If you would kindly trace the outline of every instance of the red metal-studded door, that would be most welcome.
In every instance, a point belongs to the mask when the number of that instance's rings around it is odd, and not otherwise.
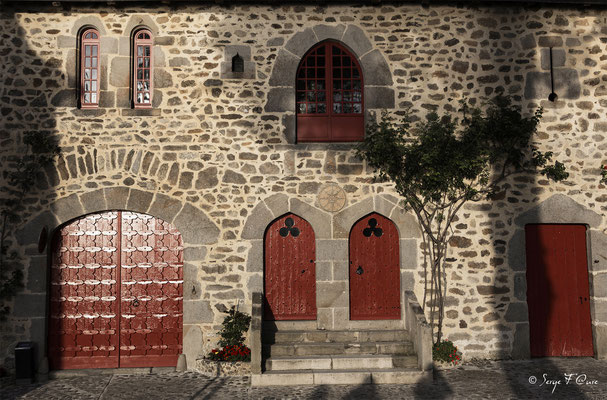
[[[264,316],[265,320],[316,320],[315,236],[311,225],[303,219],[293,214],[288,214],[278,219],[268,227],[264,240],[265,251],[264,278],[265,303]]]
[[[376,213],[373,213],[357,222],[351,230],[349,243],[350,263],[349,268],[350,290],[350,320],[374,320],[401,319],[400,299],[399,237],[395,225],[388,219]]]
[[[51,272],[48,349],[49,367],[53,369],[98,368],[109,368],[118,367],[118,327],[119,303],[117,299],[120,237],[118,232],[119,228],[119,217],[117,211],[87,216],[79,219],[62,228],[54,237]]]
[[[178,231],[169,224],[152,216],[122,211],[121,235],[122,239],[121,268],[120,366],[126,367],[175,366],[182,348],[183,252],[181,236]]]
[[[181,351],[182,337],[182,276],[183,254],[180,234],[171,225],[147,215],[124,212],[107,212],[83,217],[63,227],[54,238],[51,271],[50,308],[48,347],[49,365],[52,369],[133,367],[138,366],[174,366]]]
[[[527,299],[530,329],[530,352],[532,357],[555,356],[590,356],[594,354],[592,340],[590,308],[589,303],[589,285],[586,242],[586,227],[582,225],[540,225],[526,225]]]

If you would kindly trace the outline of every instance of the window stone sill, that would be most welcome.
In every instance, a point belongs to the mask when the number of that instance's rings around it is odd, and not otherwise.
[[[161,110],[159,109],[123,109],[121,113],[122,116],[160,116],[161,114]]]

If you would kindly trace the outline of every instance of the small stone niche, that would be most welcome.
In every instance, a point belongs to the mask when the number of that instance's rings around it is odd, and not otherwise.
[[[226,45],[224,52],[224,61],[220,64],[221,70],[220,76],[224,79],[255,79],[256,75],[255,70],[255,63],[251,59],[251,49],[249,46],[241,45]]]

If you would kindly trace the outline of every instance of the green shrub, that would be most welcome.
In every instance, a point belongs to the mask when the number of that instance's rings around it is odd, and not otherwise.
[[[447,340],[443,340],[433,346],[433,361],[440,361],[450,363],[456,365],[461,362],[460,355],[457,350],[457,348],[451,341]]]
[[[251,318],[250,316],[235,309],[233,306],[227,313],[227,315],[222,323],[223,327],[219,333],[221,337],[218,344],[223,348],[219,349],[214,349],[208,354],[207,358],[211,360],[222,361],[250,361],[251,357],[251,351],[244,343],[244,334],[248,331]]]

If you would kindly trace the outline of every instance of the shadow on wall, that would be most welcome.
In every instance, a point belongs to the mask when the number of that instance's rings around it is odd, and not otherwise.
[[[17,13],[12,5],[3,4],[0,13],[0,107],[0,198],[4,200],[19,197],[18,191],[7,182],[8,174],[18,169],[18,164],[28,148],[23,139],[27,132],[39,132],[56,141],[57,122],[54,108],[50,107],[50,99],[65,85],[66,77],[61,67],[64,61],[52,56],[39,57],[49,45],[46,40],[40,45],[46,48],[35,48],[30,45],[32,35],[41,34],[41,29],[47,29],[48,41],[53,37],[53,27],[43,28],[35,23],[28,33],[19,22],[27,21],[28,17]],[[8,227],[9,234],[6,241],[9,253],[15,251],[21,255],[24,278],[24,286],[14,299],[14,306],[7,320],[2,323],[0,329],[0,365],[10,370],[14,368],[14,348],[17,342],[27,340],[35,341],[38,345],[37,352],[40,358],[45,356],[46,328],[47,255],[38,251],[38,232],[27,247],[19,247],[12,233],[16,231],[22,223],[45,207],[59,180],[56,169],[52,167],[45,171],[40,170],[31,178],[35,183],[15,209],[17,220]],[[28,8],[20,6],[19,12]]]

